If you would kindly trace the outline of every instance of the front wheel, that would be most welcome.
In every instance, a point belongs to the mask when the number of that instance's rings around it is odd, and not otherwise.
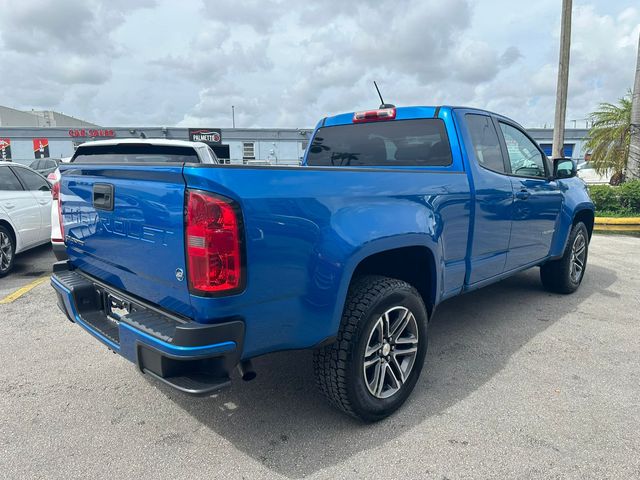
[[[366,421],[381,420],[396,411],[406,400],[415,386],[423,365],[427,347],[427,312],[421,297],[413,287],[404,281],[378,276],[366,276],[355,280],[350,288],[336,342],[314,352],[314,370],[319,388],[332,404],[348,414]]]
[[[548,262],[541,266],[540,270],[541,280],[546,289],[553,292],[566,294],[574,292],[580,285],[584,276],[587,264],[589,241],[588,231],[584,223],[578,222],[572,227],[565,250],[563,257],[557,260]]]

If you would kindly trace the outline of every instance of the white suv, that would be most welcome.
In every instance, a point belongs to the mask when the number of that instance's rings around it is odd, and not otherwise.
[[[62,227],[61,216],[60,201],[59,194],[61,173],[58,167],[54,172],[50,173],[47,178],[52,185],[52,202],[50,212],[50,221],[51,225],[50,234],[50,239],[53,251],[57,260],[67,260],[67,256]]]
[[[25,166],[9,162],[0,162],[0,277],[5,276],[12,268],[15,255],[28,249],[48,242],[50,237],[51,221],[51,206],[52,198],[50,185],[44,177]]]

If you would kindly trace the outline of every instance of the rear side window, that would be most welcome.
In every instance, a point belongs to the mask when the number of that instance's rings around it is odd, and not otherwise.
[[[446,166],[452,164],[452,157],[449,142],[444,123],[439,119],[414,119],[323,127],[317,131],[309,148],[307,164],[311,166]]]
[[[14,174],[9,167],[0,167],[0,191],[22,191],[23,189],[20,183]]]
[[[25,168],[15,168],[15,173],[26,187],[27,190],[36,191],[46,191],[50,190],[50,186],[48,182],[40,175],[32,171]]]
[[[499,138],[492,120],[489,116],[474,114],[465,114],[467,125],[473,144],[475,155],[480,166],[499,173],[506,173],[505,166],[501,150]]]
[[[85,146],[78,148],[72,162],[88,164],[96,163],[105,164],[140,163],[201,163],[194,148],[189,147],[140,144],[122,144],[94,146]]]

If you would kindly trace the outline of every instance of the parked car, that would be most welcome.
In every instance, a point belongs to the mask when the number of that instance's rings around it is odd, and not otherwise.
[[[54,172],[58,167],[62,160],[55,158],[44,158],[40,159],[37,159],[28,166],[33,170],[39,173],[45,177]]]
[[[0,278],[6,275],[11,271],[14,261],[15,255],[31,248],[48,242],[50,234],[50,220],[51,200],[50,185],[44,177],[23,165],[5,162],[0,162]]]
[[[66,252],[62,227],[59,194],[60,185],[59,183],[61,176],[59,168],[47,175],[47,179],[52,186],[51,190],[52,196],[51,210],[50,219],[51,223],[50,238],[52,249],[57,260],[65,260],[68,258]]]
[[[141,371],[185,393],[205,395],[229,384],[231,370],[237,366],[244,380],[255,376],[250,359],[271,352],[293,349],[314,349],[314,372],[320,391],[340,410],[367,421],[383,419],[401,406],[416,385],[426,356],[428,320],[443,300],[485,286],[532,267],[539,267],[543,285],[552,292],[572,293],[583,281],[595,209],[571,159],[556,159],[552,164],[522,127],[506,117],[480,110],[449,107],[390,107],[323,118],[316,127],[302,167],[216,165],[204,158],[196,146],[182,142],[101,141],[79,146],[71,164],[62,166],[60,198],[69,261],[56,264],[52,278],[62,312],[108,347],[136,364]]]
[[[598,174],[591,164],[590,162],[582,161],[578,162],[577,169],[577,176],[588,184],[608,184],[613,173],[612,171],[608,171],[605,175]]]

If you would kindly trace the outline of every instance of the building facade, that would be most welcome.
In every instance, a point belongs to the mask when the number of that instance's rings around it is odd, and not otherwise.
[[[93,140],[127,138],[159,138],[204,141],[210,145],[220,159],[224,159],[232,163],[268,162],[274,164],[297,164],[303,155],[312,131],[307,129],[233,129],[154,127],[117,127],[113,128],[93,127],[89,128],[61,127],[8,127],[0,126],[0,159],[28,164],[35,159],[44,157],[61,158],[72,156],[77,146],[82,143]]]
[[[0,160],[9,160],[27,164],[38,158],[62,158],[72,156],[77,145],[91,140],[125,138],[160,138],[203,141],[210,145],[218,157],[229,163],[239,163],[298,164],[306,149],[313,129],[274,129],[208,128],[148,127],[103,127],[53,111],[22,111],[0,106]],[[585,145],[588,129],[565,129],[564,156],[582,161],[585,154]],[[550,157],[553,129],[528,129],[529,134],[539,143],[546,154]]]

